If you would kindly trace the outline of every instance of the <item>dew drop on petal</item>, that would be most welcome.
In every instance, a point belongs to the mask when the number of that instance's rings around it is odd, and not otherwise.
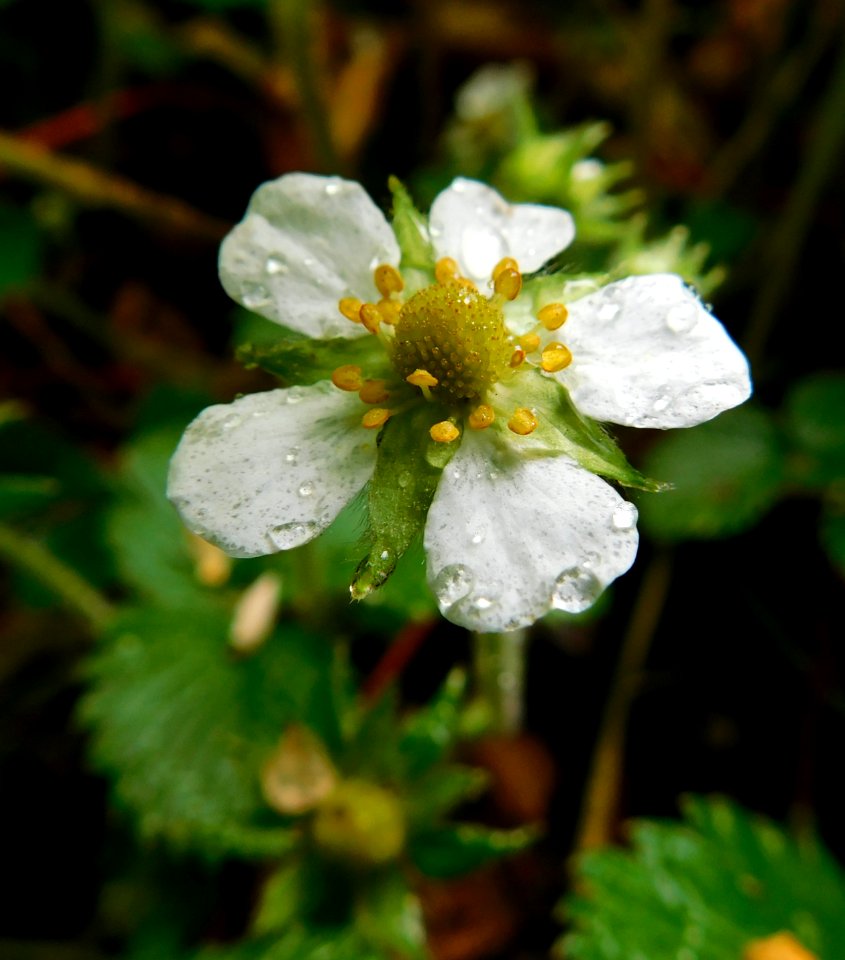
[[[556,578],[551,599],[552,605],[555,609],[559,609],[574,613],[582,612],[590,607],[602,592],[602,585],[595,575],[582,567],[575,566],[565,570]]]
[[[314,492],[314,487],[313,483],[309,482],[304,482],[298,489],[298,493],[300,497],[306,498],[312,496]]]
[[[328,182],[325,187],[325,193],[330,196],[337,195],[341,190],[342,186],[340,183],[334,181]]]
[[[222,420],[221,424],[222,430],[230,430],[240,425],[243,421],[242,417],[239,414],[233,413],[228,415]]]
[[[619,304],[613,302],[609,302],[601,306],[598,311],[598,319],[604,321],[612,320],[616,317],[620,310]]]
[[[658,397],[658,399],[654,401],[653,406],[654,411],[659,412],[665,411],[669,406],[671,401],[669,396],[664,394]]]
[[[288,268],[284,261],[278,257],[274,256],[269,256],[265,265],[266,272],[270,275],[274,275],[283,274],[288,272]]]
[[[294,447],[286,453],[283,460],[287,463],[293,464],[297,462],[298,458],[300,452],[298,447]]]
[[[482,532],[476,532],[471,538],[471,543],[475,545],[481,544],[485,538],[485,534]]]
[[[473,602],[474,607],[479,610],[487,610],[493,605],[493,601],[489,598],[484,596],[478,596]]]
[[[614,528],[621,531],[627,531],[631,530],[635,527],[638,516],[638,511],[635,505],[629,502],[624,502],[617,507],[613,512],[611,518],[611,523]]]
[[[689,332],[696,324],[698,317],[698,309],[696,303],[688,302],[675,305],[668,310],[665,320],[666,325],[670,331],[679,334]]]
[[[469,593],[473,585],[473,579],[468,569],[460,563],[444,567],[433,581],[433,590],[442,604],[447,607],[451,607]]]
[[[272,299],[269,290],[261,284],[255,283],[248,283],[243,285],[240,298],[243,305],[250,309],[255,309],[270,303]]]
[[[314,537],[320,530],[319,524],[308,522],[293,522],[272,527],[267,533],[268,538],[275,549],[283,550],[292,548],[306,542]]]

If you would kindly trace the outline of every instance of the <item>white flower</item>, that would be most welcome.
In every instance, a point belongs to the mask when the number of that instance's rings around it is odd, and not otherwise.
[[[299,546],[319,534],[374,476],[379,430],[422,452],[405,473],[376,472],[387,502],[402,504],[402,484],[410,483],[409,501],[422,498],[429,581],[445,617],[477,631],[510,630],[530,623],[552,608],[580,612],[633,563],[637,547],[636,508],[596,473],[635,483],[637,475],[595,425],[576,414],[614,423],[661,428],[695,425],[745,400],[751,391],[747,362],[723,328],[679,278],[671,275],[632,277],[574,298],[576,287],[549,279],[522,287],[522,274],[536,271],[571,242],[575,230],[568,212],[536,205],[508,205],[488,186],[460,178],[437,197],[415,240],[432,251],[428,264],[401,251],[393,229],[359,185],[337,178],[291,173],[257,189],[244,220],[225,238],[219,270],[225,289],[243,305],[316,340],[330,338],[339,358],[330,379],[245,397],[205,410],[189,427],[172,461],[168,492],[189,528],[235,556],[254,556]],[[400,542],[407,516],[398,508],[396,527]],[[384,577],[396,560],[384,549]]]

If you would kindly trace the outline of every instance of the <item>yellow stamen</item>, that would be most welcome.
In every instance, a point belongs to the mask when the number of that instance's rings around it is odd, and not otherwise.
[[[486,404],[481,404],[475,408],[469,416],[468,420],[470,427],[476,430],[481,430],[491,426],[495,419],[495,413],[492,407]]]
[[[402,308],[402,303],[397,300],[383,299],[376,305],[381,315],[382,322],[388,325],[393,326],[397,321]]]
[[[509,365],[513,368],[520,366],[525,361],[525,352],[521,349],[516,349],[510,357]]]
[[[446,443],[454,441],[460,434],[459,429],[450,421],[446,420],[434,424],[430,429],[430,435],[433,440],[440,443]]]
[[[537,315],[537,319],[547,330],[552,331],[557,329],[563,325],[568,316],[568,309],[563,303],[550,303],[542,308]]]
[[[557,342],[552,342],[547,345],[542,352],[540,365],[543,370],[550,373],[558,372],[568,366],[572,360],[572,356],[571,352],[564,344]]]
[[[331,377],[332,382],[335,386],[344,391],[355,392],[361,389],[362,385],[361,367],[356,365],[341,365],[332,372]]]
[[[517,261],[511,257],[505,257],[499,261],[493,269],[492,274],[492,280],[495,282],[502,273],[507,270],[511,270],[518,273],[519,269]]]
[[[426,370],[422,369],[417,369],[406,377],[406,381],[412,385],[420,387],[433,387],[438,385],[439,380]]]
[[[494,291],[509,300],[514,300],[519,295],[522,285],[522,276],[518,270],[511,268],[506,268],[496,275],[493,283]]]
[[[393,293],[400,293],[404,288],[404,282],[399,272],[392,265],[386,264],[382,264],[375,269],[374,274],[374,281],[376,286],[382,297],[387,298]]]
[[[389,409],[383,408],[374,408],[367,411],[363,416],[361,420],[361,425],[366,428],[373,429],[380,427],[389,419],[392,413]]]
[[[529,408],[517,408],[508,422],[507,427],[514,433],[521,436],[529,435],[538,427],[538,420],[535,414]]]
[[[385,381],[380,379],[367,379],[360,388],[359,393],[360,398],[364,403],[371,404],[377,404],[385,402],[390,396],[389,392],[385,389]]]
[[[782,931],[771,936],[749,942],[742,955],[742,960],[816,960],[816,955],[807,950],[790,932]]]
[[[360,308],[359,315],[360,321],[370,333],[377,334],[382,320],[382,315],[379,309],[375,304],[369,303],[364,303]]]
[[[535,333],[529,333],[519,338],[518,343],[526,353],[530,353],[538,349],[541,341],[539,335]]]
[[[474,281],[466,277],[457,276],[454,281],[458,286],[476,291],[478,289]]]
[[[339,309],[342,315],[354,322],[361,322],[360,311],[362,307],[362,303],[359,299],[351,297],[345,297],[340,300],[338,304]]]
[[[436,262],[434,272],[436,281],[442,285],[446,285],[455,281],[459,274],[459,268],[457,263],[452,257],[445,257],[440,259]]]

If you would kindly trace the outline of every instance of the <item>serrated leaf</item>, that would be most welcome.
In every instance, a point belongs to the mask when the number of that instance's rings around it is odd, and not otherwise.
[[[737,960],[750,942],[789,930],[802,945],[819,957],[840,956],[845,948],[845,877],[817,842],[798,843],[768,821],[753,817],[729,801],[696,798],[686,802],[684,823],[638,822],[633,831],[633,850],[604,849],[587,854],[578,865],[578,886],[585,891],[567,899],[564,910],[575,928],[561,943],[566,957],[575,960],[628,960],[633,957],[646,957],[650,960],[676,960],[683,952],[713,960]]]
[[[434,253],[429,238],[426,218],[417,210],[406,188],[396,177],[390,177],[388,183],[393,197],[392,226],[398,241],[401,253],[400,265],[403,269],[418,270],[430,270],[434,263]]]
[[[440,827],[421,832],[413,837],[409,845],[409,854],[415,866],[425,875],[437,878],[448,878],[467,873],[497,859],[523,850],[538,839],[538,831],[531,826],[510,830],[498,830],[470,824],[460,824]]]
[[[809,460],[800,479],[809,484],[823,484],[845,476],[845,375],[833,373],[825,373],[803,380],[788,395],[785,405],[787,431],[792,441]]]
[[[237,349],[237,357],[248,368],[258,367],[278,377],[284,385],[308,385],[330,379],[332,373],[338,366],[355,365],[362,367],[365,377],[378,378],[389,371],[387,355],[375,337],[366,335],[352,338],[336,338],[325,340],[279,340],[271,344],[244,344]]]
[[[752,526],[777,501],[784,480],[785,462],[777,431],[766,413],[753,407],[744,407],[724,413],[716,419],[691,429],[675,431],[659,442],[647,459],[647,469],[671,482],[672,488],[658,496],[641,498],[638,502],[642,527],[655,538],[667,541],[730,536]]]
[[[355,924],[363,939],[396,960],[424,960],[428,955],[421,908],[419,901],[409,888],[403,875],[397,870],[388,870],[370,877],[362,884],[356,907]]]

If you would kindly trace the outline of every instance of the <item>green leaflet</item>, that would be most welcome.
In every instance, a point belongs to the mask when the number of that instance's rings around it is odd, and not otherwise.
[[[448,878],[472,871],[495,859],[521,851],[538,839],[538,829],[528,826],[510,830],[492,829],[472,824],[460,824],[443,826],[419,833],[411,842],[409,852],[414,865],[426,876],[438,878]]]
[[[536,430],[526,442],[526,454],[530,455],[534,449],[539,454],[550,452],[565,454],[593,473],[615,480],[625,486],[655,492],[666,489],[667,485],[646,476],[631,466],[616,443],[598,422],[584,416],[574,407],[566,390],[554,379],[536,370],[525,372],[519,379],[518,389],[509,402],[514,406],[534,407],[538,412],[540,421]],[[507,430],[505,422],[500,417],[492,428],[501,431]]]
[[[385,582],[414,538],[422,529],[443,468],[456,450],[459,440],[449,444],[432,442],[429,435],[430,424],[446,418],[446,411],[433,404],[422,404],[402,415],[389,420],[380,434],[376,465],[369,489],[369,525],[370,551],[359,565],[351,585],[353,599],[362,599]]]
[[[281,340],[271,345],[244,344],[237,349],[237,358],[248,368],[259,367],[279,378],[284,385],[306,385],[329,379],[336,368],[343,365],[359,365],[365,377],[376,378],[388,373],[390,369],[387,356],[374,336],[362,336],[354,338],[337,338],[325,340]]]
[[[393,198],[393,216],[392,225],[400,247],[401,255],[400,267],[404,269],[429,270],[433,267],[434,255],[428,234],[426,218],[417,210],[405,186],[395,177],[391,177],[388,182]]]

